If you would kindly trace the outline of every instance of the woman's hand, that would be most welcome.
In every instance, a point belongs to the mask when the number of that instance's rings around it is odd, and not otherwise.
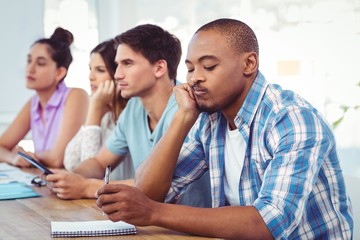
[[[11,162],[9,163],[17,167],[23,168],[27,168],[32,167],[32,164],[25,160],[24,158],[17,154],[18,151],[26,153],[27,155],[34,156],[34,154],[30,152],[26,152],[21,146],[16,146],[13,151],[15,154]]]
[[[94,94],[91,96],[91,100],[90,104],[94,104],[94,103],[102,106],[111,104],[112,101],[114,97],[114,93],[115,85],[113,80],[107,80],[105,81],[100,83]]]
[[[115,89],[115,85],[113,81],[111,80],[107,80],[105,81],[100,83],[97,89],[90,99],[90,103],[86,120],[85,125],[95,125],[99,126],[102,118],[107,111],[109,111],[109,104],[110,106],[114,97]]]

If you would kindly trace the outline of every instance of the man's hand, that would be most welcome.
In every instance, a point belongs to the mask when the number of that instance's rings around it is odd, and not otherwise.
[[[86,187],[87,189],[86,179],[81,175],[61,170],[62,171],[57,171],[53,174],[48,175],[44,178],[48,183],[47,185],[50,190],[51,191],[56,194],[58,198],[65,199],[73,199],[86,198]]]
[[[112,221],[123,221],[139,226],[146,226],[155,224],[154,218],[156,210],[155,211],[156,207],[159,203],[153,201],[148,198],[137,188],[121,184],[107,184],[98,189],[97,194],[96,194],[98,198],[96,203],[99,208],[101,208],[104,213],[108,215],[109,219]]]
[[[198,111],[196,100],[193,91],[188,83],[183,83],[183,84],[175,86],[173,89],[173,91],[175,95],[179,110],[186,114],[187,116],[191,116],[195,118],[196,119],[199,114],[199,109]]]

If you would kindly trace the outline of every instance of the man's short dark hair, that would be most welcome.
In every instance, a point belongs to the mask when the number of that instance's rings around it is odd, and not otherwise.
[[[182,52],[180,42],[178,38],[160,27],[155,25],[149,24],[143,24],[135,27],[115,37],[115,41],[117,46],[120,44],[125,44],[129,46],[133,51],[140,53],[152,64],[153,64],[160,60],[166,60],[168,69],[170,79],[175,79],[177,74],[177,70],[180,60]]]
[[[257,39],[255,34],[251,28],[246,24],[238,20],[225,18],[221,18],[208,23],[199,28],[196,32],[213,30],[217,31],[222,34],[226,38],[228,42],[238,53],[249,52],[256,52],[259,56],[259,48]]]

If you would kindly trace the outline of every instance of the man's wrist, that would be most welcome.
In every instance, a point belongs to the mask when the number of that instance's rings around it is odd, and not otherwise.
[[[162,203],[154,201],[155,200],[150,200],[151,202],[150,207],[151,205],[151,212],[149,220],[149,224],[152,225],[157,226],[161,226],[162,222],[161,216],[162,218],[162,212],[166,206]]]
[[[188,126],[192,126],[196,121],[199,115],[199,112],[197,110],[193,111],[185,111],[181,109],[180,109],[176,112],[175,117],[180,118],[181,118],[184,124]]]

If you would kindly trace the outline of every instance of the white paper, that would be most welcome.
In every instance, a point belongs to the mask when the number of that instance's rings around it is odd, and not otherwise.
[[[70,221],[65,222],[53,221],[51,223],[51,233],[56,236],[66,235],[69,236],[97,236],[106,235],[106,233],[114,233],[119,235],[124,234],[132,234],[136,233],[136,229],[134,225],[126,223],[122,221],[117,222],[113,222],[109,220],[100,220],[96,221],[86,221],[68,222]]]
[[[35,176],[35,175],[27,173],[16,167],[10,165],[6,163],[0,163],[0,183],[4,183],[19,182],[24,183],[28,185],[31,185],[31,181]]]

